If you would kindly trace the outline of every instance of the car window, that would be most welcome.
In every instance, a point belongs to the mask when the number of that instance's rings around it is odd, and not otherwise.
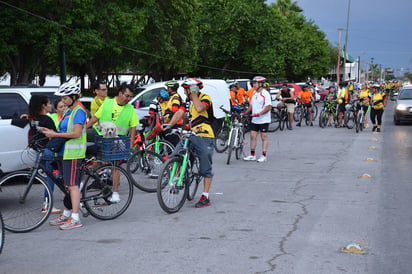
[[[402,91],[399,96],[399,99],[402,99],[400,100],[405,99],[403,100],[408,99],[412,99],[412,89],[406,89],[402,90]]]
[[[18,94],[12,93],[0,93],[0,118],[3,119],[7,119],[20,118],[20,115],[25,114],[27,114],[28,110],[28,105],[24,99]]]
[[[164,89],[163,87],[159,87],[151,90],[143,94],[138,98],[139,102],[139,107],[149,107],[149,106],[153,99],[159,95],[160,94],[160,90]]]

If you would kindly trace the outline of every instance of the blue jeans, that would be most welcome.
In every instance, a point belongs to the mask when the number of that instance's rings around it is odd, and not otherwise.
[[[42,159],[46,169],[48,171],[51,173],[53,173],[53,167],[51,163],[55,158],[55,153],[46,148],[44,151]],[[50,188],[52,193],[54,192],[54,188],[55,184],[53,180],[48,176],[46,177],[46,181]],[[46,190],[45,189],[44,196],[44,200],[45,202],[47,198],[48,202],[50,199]]]
[[[199,172],[201,176],[208,178],[213,177],[212,165],[212,161],[214,148],[214,138],[206,138],[195,136],[191,136],[190,141],[189,148],[198,156],[199,160]],[[174,154],[183,148],[183,143],[179,142],[175,149],[173,153]]]

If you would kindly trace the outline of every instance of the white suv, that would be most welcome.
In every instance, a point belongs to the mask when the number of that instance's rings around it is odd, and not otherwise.
[[[52,103],[53,103],[56,98],[53,93],[57,90],[57,87],[52,88],[36,87],[12,87],[8,88],[0,88],[0,165],[1,163],[0,170],[4,173],[31,167],[33,163],[33,151],[27,148],[28,144],[28,138],[29,124],[25,125],[24,128],[12,125],[12,119],[18,119],[23,114],[27,114],[28,110],[28,104],[30,99],[33,94],[43,94],[49,97]]]

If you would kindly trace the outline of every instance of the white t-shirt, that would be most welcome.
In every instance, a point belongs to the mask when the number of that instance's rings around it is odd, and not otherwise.
[[[253,93],[252,98],[252,114],[256,114],[261,112],[266,106],[272,105],[271,102],[271,98],[269,93],[266,89],[262,89],[260,92],[256,91]],[[271,115],[269,110],[268,112],[267,112],[261,116],[255,117],[253,117],[251,122],[255,124],[259,124],[270,123],[271,121]]]

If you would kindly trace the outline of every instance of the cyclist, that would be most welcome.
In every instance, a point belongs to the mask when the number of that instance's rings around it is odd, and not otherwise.
[[[311,103],[313,99],[313,96],[311,90],[310,90],[308,85],[304,85],[302,90],[299,95],[298,98],[300,98],[302,103],[302,106],[307,108],[307,114],[309,118],[310,122],[310,126],[313,126],[312,119],[312,110]],[[299,127],[301,126],[302,117],[299,117],[299,122],[295,125]]]
[[[365,120],[365,128],[368,128],[368,122],[367,115],[369,111],[370,107],[370,91],[367,87],[366,83],[362,83],[361,86],[361,90],[359,96],[360,102],[360,106],[362,107],[365,114],[364,118]]]
[[[241,108],[242,108],[245,102],[244,96],[245,98],[246,94],[244,93],[244,89],[240,90],[235,83],[229,86],[230,90],[230,92],[231,102],[232,107],[234,106],[238,106]]]
[[[30,122],[30,133],[33,139],[38,140],[45,138],[44,141],[39,142],[45,147],[48,141],[45,137],[45,135],[33,124],[37,123],[39,127],[44,127],[53,130],[57,130],[54,121],[46,114],[51,112],[51,105],[50,101],[47,96],[41,95],[32,95],[28,107],[28,118]],[[43,158],[45,166],[48,170],[52,172],[53,168],[51,162],[54,158],[54,153],[47,149],[45,149]],[[50,198],[45,191],[43,207],[42,210],[42,214],[46,213],[48,209],[48,202]],[[54,181],[47,176],[46,181],[50,188],[53,193],[54,190]],[[59,214],[63,211],[54,207],[52,209],[52,214]]]
[[[255,76],[251,82],[255,91],[254,92],[250,100],[251,100],[248,108],[245,112],[245,114],[252,112],[252,120],[250,126],[251,131],[250,134],[250,148],[251,154],[243,159],[246,161],[256,161],[255,151],[257,142],[257,137],[259,131],[261,133],[262,145],[262,154],[257,161],[258,163],[267,161],[266,153],[268,146],[268,138],[267,133],[268,127],[271,121],[271,112],[272,107],[270,93],[263,87],[267,79],[261,76]]]
[[[193,132],[200,131],[204,131],[196,135],[192,135],[190,138],[190,148],[199,156],[200,175],[204,177],[204,187],[202,195],[199,201],[195,205],[195,207],[199,208],[211,205],[209,197],[209,192],[212,182],[213,177],[212,164],[212,160],[214,148],[214,138],[215,138],[212,126],[212,102],[210,97],[200,91],[203,87],[203,83],[199,80],[194,78],[187,78],[182,84],[185,94],[190,102],[190,106],[189,108],[191,119],[191,124]],[[182,118],[185,113],[181,108],[175,114],[169,124],[173,127]],[[179,143],[174,151],[179,151],[182,147],[182,143]]]
[[[236,86],[238,93],[239,94],[243,94],[243,103],[244,101],[245,103],[245,99],[244,97],[248,97],[247,96],[245,89],[244,90],[236,80],[234,83],[235,87]]]
[[[56,112],[49,115],[50,117],[53,121],[57,130],[58,130],[58,127],[64,113],[67,109],[67,107],[62,101],[61,97],[60,97],[56,100],[55,100],[54,104],[53,104],[56,111]]]
[[[338,95],[337,99],[338,105],[338,125],[335,126],[338,127],[344,127],[343,122],[343,116],[346,109],[345,108],[345,107],[348,102],[348,91],[346,87],[346,83],[343,81],[342,80],[339,84],[340,89]]]
[[[87,128],[89,128],[93,125],[98,121],[103,122],[112,122],[116,125],[118,130],[118,134],[124,136],[129,134],[130,138],[130,148],[133,148],[133,144],[135,139],[136,133],[136,127],[139,123],[139,120],[135,111],[133,107],[129,102],[133,95],[132,90],[134,89],[129,85],[123,83],[118,90],[118,95],[111,99],[105,99],[103,104],[95,114],[87,123]],[[119,185],[118,176],[114,176],[115,179],[113,185],[113,194],[109,199],[112,203],[116,203],[120,202],[120,198],[118,193],[118,189]]]
[[[336,98],[335,88],[332,86],[330,86],[328,90],[329,90],[328,94],[326,96],[325,100],[326,102],[324,103],[328,104],[329,115],[328,116],[328,127],[331,127],[332,125],[333,118],[336,111],[336,102],[337,96]]]
[[[80,93],[80,85],[73,81],[68,81],[61,85],[55,94],[62,97],[62,100],[68,107],[59,125],[59,132],[45,128],[41,128],[42,132],[49,138],[54,138],[59,137],[68,139],[59,153],[60,156],[63,156],[62,169],[63,180],[69,191],[72,205],[72,211],[65,207],[62,215],[49,222],[50,225],[60,226],[60,230],[65,230],[82,227],[82,224],[79,217],[80,199],[80,194],[79,187],[81,174],[80,169],[81,165],[86,153],[86,144],[87,140],[85,127],[87,115],[83,109],[79,106],[78,101]]]
[[[169,124],[175,113],[180,109],[184,112],[186,111],[182,103],[182,99],[180,95],[179,95],[177,91],[179,87],[179,83],[175,80],[171,80],[167,82],[166,81],[165,85],[169,94],[169,100],[166,106],[164,114],[164,121]],[[170,142],[175,146],[180,142],[180,138],[174,134],[168,134],[169,130],[165,130],[165,139]],[[183,126],[183,119],[180,119],[173,127],[176,128]]]
[[[295,98],[294,91],[290,90],[287,85],[286,83],[281,85],[283,86],[276,96],[275,100],[279,100],[281,101],[277,106],[278,110],[280,111],[283,106],[286,105],[288,114],[289,121],[290,125],[289,130],[292,130],[293,118],[294,109],[295,105]]]
[[[371,109],[370,117],[373,124],[373,128],[372,131],[375,131],[380,132],[381,130],[382,117],[384,109],[384,107],[386,107],[387,102],[387,98],[386,94],[382,91],[381,93],[380,90],[380,86],[376,84],[372,86],[371,103],[372,108]]]
[[[154,138],[157,134],[161,132],[161,125],[163,121],[163,118],[169,97],[169,95],[166,89],[161,89],[159,94],[156,98],[152,100],[151,104],[149,106],[149,116],[150,114],[149,123],[149,128],[150,134],[145,138],[149,139]]]
[[[107,96],[108,91],[106,83],[102,81],[95,81],[92,86],[93,94],[95,94],[95,96],[91,102],[90,108],[91,116],[94,116],[98,110],[102,105]],[[96,127],[92,127],[92,128],[87,129],[87,141],[90,142],[94,142],[95,138],[95,136],[99,134],[99,132]],[[95,162],[92,166],[96,167],[99,165]],[[94,125],[97,126],[97,123]]]

